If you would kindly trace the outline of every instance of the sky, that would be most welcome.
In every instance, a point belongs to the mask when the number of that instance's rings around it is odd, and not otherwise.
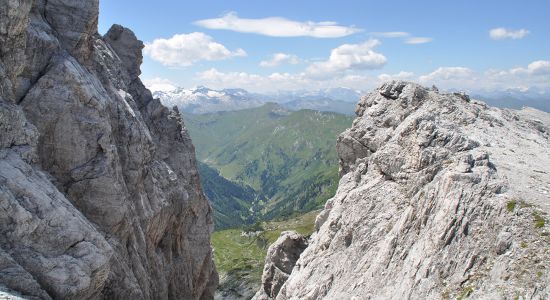
[[[219,0],[185,1],[101,0],[100,4],[99,31],[104,35],[114,23],[130,28],[145,45],[141,78],[148,87],[157,90],[203,85],[213,88],[242,88],[256,92],[269,92],[300,89],[313,90],[331,87],[347,87],[360,90],[368,90],[388,80],[397,79],[411,80],[429,86],[434,84],[441,88],[480,92],[512,90],[542,93],[550,90],[550,1],[535,0],[513,1],[394,1],[340,0],[336,1],[284,0],[273,1]]]

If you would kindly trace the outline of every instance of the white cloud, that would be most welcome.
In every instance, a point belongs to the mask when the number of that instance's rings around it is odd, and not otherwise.
[[[377,37],[388,38],[402,38],[409,37],[410,35],[410,33],[406,32],[395,31],[393,32],[375,32],[369,33],[372,35]]]
[[[176,85],[174,83],[167,79],[156,77],[157,78],[148,79],[144,79],[143,82],[146,87],[152,92],[159,91],[172,91],[176,89]]]
[[[528,74],[529,75],[546,75],[550,74],[550,61],[539,60],[531,63],[525,68],[520,67],[509,70],[510,73],[516,75]]]
[[[205,85],[213,88],[217,88],[221,89],[225,88],[238,87],[257,92],[271,92],[279,90],[315,90],[323,88],[338,87],[347,87],[360,90],[373,88],[376,83],[376,78],[364,75],[353,75],[337,76],[332,78],[318,79],[311,78],[304,73],[282,73],[276,72],[265,76],[243,72],[222,72],[215,69],[211,69],[196,74],[197,84]]]
[[[405,41],[406,44],[422,44],[431,42],[434,39],[427,37],[410,37],[412,38],[407,38]]]
[[[295,90],[299,89],[314,90],[333,87],[347,87],[359,90],[369,90],[384,82],[391,80],[404,80],[415,81],[427,86],[436,85],[441,89],[455,89],[473,92],[488,91],[502,91],[510,89],[526,90],[532,88],[544,91],[550,92],[550,61],[544,60],[539,60],[520,67],[496,70],[478,71],[465,67],[441,67],[422,75],[416,75],[412,72],[402,71],[395,74],[381,74],[377,76],[352,72],[343,74],[338,73],[325,77],[315,77],[305,72],[297,73],[274,73],[267,75],[261,75],[242,72],[223,72],[213,69],[196,74],[197,84],[205,85],[215,88],[241,87],[251,91],[260,92],[267,92],[281,90]]]
[[[198,80],[200,80],[200,84],[215,88],[243,88],[252,91],[257,91],[261,92],[270,91],[278,89],[297,89],[301,82],[303,85],[306,80],[302,74],[276,73],[266,76],[244,72],[221,72],[214,68],[196,74]]]
[[[234,51],[230,51],[223,45],[214,41],[212,37],[200,32],[194,32],[187,34],[177,34],[169,39],[156,39],[151,43],[145,45],[144,53],[164,65],[172,67],[183,66],[189,66],[198,61],[203,60],[212,61],[225,59],[237,56],[246,56],[246,52],[240,48]]]
[[[384,38],[402,38],[406,44],[421,44],[428,43],[434,40],[432,39],[434,38],[424,37],[417,37],[411,36],[411,34],[407,32],[397,31],[393,31],[395,32],[375,32],[369,33],[373,36]]]
[[[289,37],[306,36],[318,38],[334,38],[347,36],[362,31],[352,26],[343,26],[339,25],[335,22],[313,22],[309,21],[305,22],[295,21],[280,17],[272,17],[257,19],[247,19],[238,17],[236,13],[228,13],[219,18],[199,20],[193,24],[210,29],[218,29],[229,30],[246,33],[253,33],[275,37]]]
[[[360,44],[344,44],[336,48],[332,49],[329,59],[325,61],[312,63],[306,70],[307,74],[314,77],[329,77],[335,75],[333,74],[349,70],[354,70],[377,69],[386,64],[387,60],[384,55],[376,52],[372,49],[380,44],[379,40],[372,39]]]
[[[527,70],[528,68],[529,73],[535,75],[546,75],[550,74],[550,61],[538,60],[540,61],[535,61],[529,64]]]
[[[439,68],[432,72],[418,78],[421,83],[427,85],[436,84],[438,87],[460,89],[474,91],[500,91],[512,89],[524,90],[534,88],[550,92],[550,61],[542,60],[530,62],[527,66],[501,70],[492,69],[482,72],[463,67],[449,67]]]
[[[441,67],[426,75],[420,76],[419,79],[421,82],[428,83],[432,83],[444,81],[450,81],[461,80],[471,78],[474,73],[474,71],[468,68],[464,67]]]
[[[296,55],[281,53],[275,53],[270,60],[261,61],[260,64],[261,67],[275,67],[280,65],[284,63],[294,64],[298,64],[299,63],[299,59]]]
[[[495,40],[512,39],[521,39],[530,33],[528,30],[524,29],[514,30],[510,30],[505,28],[499,27],[501,28],[495,28],[490,30],[489,33],[490,37]]]
[[[400,71],[402,72],[400,72],[396,74],[381,74],[377,77],[380,81],[384,82],[394,80],[408,80],[413,78],[415,74],[412,72]]]

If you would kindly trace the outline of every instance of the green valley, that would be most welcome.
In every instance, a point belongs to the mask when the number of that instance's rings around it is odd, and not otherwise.
[[[200,168],[203,187],[215,210],[216,229],[227,228],[260,220],[292,217],[321,207],[327,199],[333,196],[338,183],[338,161],[335,149],[336,136],[352,125],[352,117],[334,113],[303,110],[292,112],[274,103],[268,103],[261,107],[237,111],[185,116],[186,124],[195,145],[198,160],[202,162]]]
[[[214,232],[212,235],[212,245],[214,249],[214,257],[216,265],[220,274],[220,285],[218,289],[219,293],[228,299],[249,299],[258,289],[261,281],[261,277],[268,246],[277,240],[282,231],[292,230],[309,237],[313,233],[315,219],[319,211],[315,210],[297,217],[286,220],[264,222],[258,223],[261,230],[257,236],[253,234],[249,236],[243,235],[247,230],[233,228]]]

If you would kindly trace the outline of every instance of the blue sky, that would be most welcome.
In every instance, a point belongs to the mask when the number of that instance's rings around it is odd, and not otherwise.
[[[366,90],[388,79],[404,79],[418,81],[427,85],[436,84],[441,87],[462,89],[471,91],[513,89],[550,91],[550,1],[383,1],[236,1],[232,0],[176,1],[156,1],[102,0],[100,6],[99,30],[103,35],[114,22],[131,28],[146,45],[141,78],[150,86],[164,87],[158,83],[188,87],[196,85],[207,85],[215,88],[240,87],[259,92],[283,89],[314,89],[333,86],[344,86]]]

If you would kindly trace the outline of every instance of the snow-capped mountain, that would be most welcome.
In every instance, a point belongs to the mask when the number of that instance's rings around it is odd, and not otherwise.
[[[256,107],[260,106],[269,100],[266,96],[258,94],[250,93],[242,89],[232,89],[214,90],[203,86],[199,86],[191,89],[178,88],[172,91],[153,91],[153,96],[160,99],[164,105],[170,107],[177,106],[180,111],[196,114],[224,111],[230,111]]]
[[[300,98],[295,100],[283,103],[281,104],[289,110],[294,111],[303,109],[307,109],[328,112],[334,112],[347,115],[354,115],[355,111],[355,103],[327,98],[312,98],[310,99]]]
[[[270,94],[251,93],[243,89],[234,88],[230,89],[215,90],[202,86],[189,89],[177,88],[171,91],[153,91],[153,96],[160,99],[164,105],[170,107],[177,106],[181,111],[194,114],[199,114],[224,111],[231,111],[257,107],[269,102],[275,102],[292,111],[303,109],[334,112],[351,115],[354,113],[355,106],[364,92],[348,88],[330,88],[314,91],[299,90],[291,91],[282,91]],[[520,108],[524,106],[528,106],[540,109],[544,111],[550,111],[550,94],[543,91],[531,89],[527,90],[509,89],[504,91],[497,91],[469,92],[472,98],[481,100],[498,107],[509,108]]]
[[[300,90],[292,91],[281,91],[271,95],[278,102],[284,103],[301,99],[313,100],[326,99],[349,102],[357,103],[362,95],[365,93],[361,91],[343,87],[338,87],[336,88],[330,88],[313,91]]]
[[[155,98],[159,98],[164,105],[170,107],[177,106],[180,111],[195,114],[201,114],[214,112],[239,110],[244,109],[258,107],[268,102],[276,102],[290,110],[310,109],[314,110],[335,112],[349,115],[353,114],[355,105],[359,100],[362,93],[359,91],[347,88],[331,88],[315,91],[291,91],[279,92],[275,94],[264,94],[252,93],[242,89],[228,89],[216,90],[201,86],[189,89],[177,88],[171,91],[152,91]]]

